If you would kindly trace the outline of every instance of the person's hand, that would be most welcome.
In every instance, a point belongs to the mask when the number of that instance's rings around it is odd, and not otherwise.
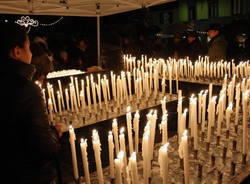
[[[101,67],[97,66],[93,66],[88,68],[87,69],[88,72],[92,72],[103,71],[103,69]]]

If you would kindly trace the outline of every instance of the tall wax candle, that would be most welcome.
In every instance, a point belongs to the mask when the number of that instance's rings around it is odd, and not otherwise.
[[[71,146],[72,160],[73,165],[74,179],[77,180],[78,180],[79,176],[78,173],[77,158],[76,153],[75,142],[76,138],[74,130],[72,126],[70,124],[69,129],[69,141]]]
[[[113,138],[112,131],[109,131],[108,139],[109,155],[109,161],[110,167],[109,165],[110,169],[110,178],[114,178],[114,147]]]
[[[135,134],[135,152],[138,153],[139,153],[139,147],[138,149],[139,143],[139,120],[140,118],[139,111],[137,110],[134,116],[134,121],[133,119],[134,126],[133,126]]]
[[[130,106],[128,106],[127,109],[126,119],[127,125],[128,133],[129,147],[130,155],[132,154],[134,150],[133,149],[133,142],[132,127],[132,118],[130,110]]]
[[[116,169],[115,176],[116,174],[115,179],[115,184],[122,184],[122,174],[121,176],[123,166],[124,154],[124,153],[122,150],[120,153],[119,151],[117,158],[118,156],[118,158],[114,160],[115,164],[115,171]]]
[[[119,147],[118,132],[118,127],[117,120],[115,119],[113,119],[112,128],[112,132],[114,135],[115,144],[116,156],[118,156],[119,151]]]
[[[99,137],[98,132],[94,129],[92,133],[92,141],[94,153],[96,165],[97,172],[98,178],[98,183],[100,184],[104,184],[103,173],[102,169],[101,154],[101,147],[100,147],[101,145]]]
[[[168,147],[169,143],[168,143],[164,144],[164,145],[160,147],[159,152],[158,160],[160,167],[160,174],[163,180],[163,184],[167,184],[168,182]]]
[[[87,184],[90,184],[90,179],[89,168],[88,163],[87,148],[87,139],[83,139],[82,137],[80,144],[82,156],[83,168],[84,168],[85,180]]]
[[[139,180],[138,171],[136,157],[136,152],[134,152],[130,155],[132,156],[129,158],[129,164],[132,175],[132,184],[139,184]]]
[[[246,90],[243,95],[243,100],[242,98],[243,104],[243,137],[242,135],[243,141],[243,154],[247,154],[248,150],[248,113],[249,109],[248,108],[249,94],[249,90]]]

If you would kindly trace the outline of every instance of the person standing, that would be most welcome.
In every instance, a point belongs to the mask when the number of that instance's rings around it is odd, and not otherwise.
[[[216,62],[223,59],[224,60],[226,60],[227,54],[226,56],[228,43],[225,38],[221,33],[220,26],[220,25],[216,23],[213,23],[212,25],[211,23],[208,29],[208,35],[211,40],[209,41],[208,46],[208,54],[210,61]]]
[[[204,53],[204,52],[202,48],[203,48],[201,42],[198,37],[197,33],[194,31],[187,31],[187,36],[188,46],[187,48],[189,53],[188,54],[189,59],[194,62],[198,59],[199,55],[203,55]]]
[[[58,127],[50,126],[48,118],[45,112],[45,104],[43,100],[41,89],[31,80],[35,71],[35,67],[31,63],[32,54],[30,50],[30,41],[25,29],[17,24],[11,23],[6,23],[1,25],[0,34],[1,39],[0,54],[1,61],[0,78],[1,84],[4,88],[0,93],[4,99],[1,103],[2,107],[1,112],[2,123],[1,124],[2,134],[2,154],[3,177],[6,177],[7,183],[38,184],[48,184],[55,180],[57,173],[57,166],[56,161],[60,151],[60,147],[59,138],[61,134]]]

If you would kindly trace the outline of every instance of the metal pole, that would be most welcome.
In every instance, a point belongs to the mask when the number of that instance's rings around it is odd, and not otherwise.
[[[102,67],[101,59],[100,46],[100,17],[101,16],[97,15],[97,51],[98,59],[97,57],[98,61],[98,66]]]

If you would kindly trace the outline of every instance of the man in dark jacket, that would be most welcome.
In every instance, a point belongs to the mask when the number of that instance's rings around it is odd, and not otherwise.
[[[29,38],[22,26],[15,24],[5,24],[1,26],[0,32],[1,42],[0,53],[1,63],[0,76],[2,88],[1,93],[2,100],[1,103],[2,107],[1,112],[1,117],[3,121],[1,122],[2,138],[1,146],[4,160],[2,161],[4,176],[6,177],[7,183],[38,184],[48,184],[56,178],[56,166],[55,162],[60,148],[58,131],[54,128],[50,126],[45,110],[45,105],[42,96],[41,89],[32,81],[32,77],[35,71],[35,67],[30,64],[32,55],[29,47],[30,45]]]
[[[209,41],[208,46],[208,54],[210,61],[216,62],[222,59],[225,60],[226,58],[226,54],[228,43],[225,38],[221,33],[220,29],[220,25],[216,23],[213,23],[212,25],[211,23],[208,29],[208,35],[211,40]]]

